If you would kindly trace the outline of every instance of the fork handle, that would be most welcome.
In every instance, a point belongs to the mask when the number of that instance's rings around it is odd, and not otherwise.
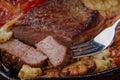
[[[113,26],[116,31],[119,25],[120,27],[120,18],[111,26]]]
[[[118,27],[118,26],[120,26],[120,19],[117,20],[111,27],[109,27],[103,30],[100,34],[99,34],[94,38],[95,41],[100,43],[103,44],[104,43],[105,46],[108,46],[110,42],[111,42],[112,45],[112,42],[111,41],[113,41],[114,38],[116,37],[114,36],[115,35]],[[111,34],[112,38],[111,37],[108,37],[108,34]],[[107,38],[108,39],[103,41],[103,39],[106,39]],[[110,40],[108,41],[108,40]],[[110,42],[109,41],[110,41]]]

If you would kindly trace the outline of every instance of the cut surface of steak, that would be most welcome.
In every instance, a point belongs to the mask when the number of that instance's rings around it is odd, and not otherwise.
[[[54,67],[60,66],[60,65],[65,63],[65,60],[66,62],[68,58],[66,58],[70,55],[67,55],[67,48],[61,44],[51,36],[49,36],[47,37],[41,41],[36,44],[37,49],[43,52],[49,59],[51,63]]]
[[[40,65],[44,65],[43,64],[47,58],[45,55],[44,55],[39,51],[30,46],[27,45],[15,39],[13,39],[7,42],[2,44],[0,44],[0,51],[1,51],[0,53],[2,57],[2,61],[8,66],[12,64],[12,66],[13,66],[18,69],[22,67],[23,64],[27,64],[34,67],[39,67]]]
[[[85,7],[81,1],[82,0],[50,0],[52,1],[47,1],[42,5],[38,7],[32,9],[26,14],[24,19],[16,24],[17,26],[32,27],[40,29],[41,31],[45,31],[52,32],[63,37],[67,42],[75,43],[82,42],[88,40],[85,38],[84,40],[84,37],[82,33],[88,32],[92,32],[88,34],[93,34],[91,35],[87,37],[95,36],[98,32],[99,34],[98,30],[99,31],[104,27],[100,26],[98,26],[97,25],[102,22],[99,21],[102,19],[98,12],[99,11],[89,9]],[[94,35],[92,31],[92,30],[96,32],[95,33]],[[17,36],[17,38],[19,37],[21,36]],[[14,34],[16,34],[15,31]],[[96,29],[96,25],[97,27]],[[83,40],[82,38],[83,36]],[[93,29],[94,27],[94,30]],[[26,37],[27,39],[27,36]]]

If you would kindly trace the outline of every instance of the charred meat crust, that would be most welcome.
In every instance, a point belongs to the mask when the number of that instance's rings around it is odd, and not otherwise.
[[[1,49],[0,52],[2,59],[3,65],[4,63],[6,67],[14,67],[16,69],[20,69],[21,67],[24,63],[24,62],[17,57],[16,57],[12,55],[6,51]]]
[[[94,13],[93,11],[89,17],[88,21],[87,22],[85,25],[85,27],[88,27],[93,25],[94,23],[92,22],[95,22],[98,18],[100,16],[98,12],[99,11],[94,11]]]
[[[89,9],[85,7],[83,3],[79,0],[54,0],[50,1],[49,3],[49,1],[44,4],[41,6],[31,9],[25,16],[24,20],[21,21],[16,24],[17,26],[34,27],[41,29],[41,31],[50,31],[54,33],[62,36],[63,38],[72,43],[74,39],[78,37],[82,33],[87,31],[92,28],[95,28],[97,24],[95,24],[99,21],[100,15],[98,11]]]
[[[14,34],[13,34],[15,38],[20,40],[30,45],[34,46],[35,44],[36,43],[37,43],[42,40],[46,37],[50,35],[51,35],[56,39],[63,43],[65,45],[69,47],[70,46],[73,44],[80,43],[84,42],[92,38],[98,34],[98,33],[104,29],[104,25],[102,24],[104,24],[104,20],[102,21],[101,22],[102,17],[101,19],[100,15],[96,23],[92,23],[95,25],[91,25],[95,28],[92,28],[88,29],[80,34],[75,38],[74,38],[72,42],[68,39],[68,37],[61,35],[63,34],[58,34],[52,31],[45,31],[41,29],[38,27],[32,26],[34,27],[30,26],[32,27],[26,26],[17,26],[12,29],[12,30]]]
[[[73,40],[73,44],[81,43],[91,39],[93,38],[98,34],[104,29],[105,29],[105,25],[102,24],[105,24],[105,19],[104,19],[100,16],[98,16],[97,21],[95,24],[94,22],[92,26],[90,26],[92,27],[87,29],[75,38]],[[101,20],[102,20],[102,21],[101,22]]]

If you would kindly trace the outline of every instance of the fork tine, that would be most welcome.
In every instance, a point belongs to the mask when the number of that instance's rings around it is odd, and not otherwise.
[[[98,53],[97,48],[96,50],[92,49],[94,50],[89,51],[91,52],[87,51],[83,53],[77,53],[79,54],[75,53],[78,55],[74,55],[73,58],[73,59],[82,57],[87,56],[88,56]]]
[[[89,41],[84,43],[74,45],[71,47],[69,48],[74,49],[84,47],[88,46],[89,45],[90,45],[92,40]]]
[[[87,56],[89,56],[99,53],[97,51],[95,52],[83,54],[77,56],[73,56],[73,59],[79,58]]]
[[[97,48],[96,50],[92,52],[93,51],[89,52],[83,53],[76,55],[73,56],[74,60],[76,58],[84,57],[85,56],[89,56],[95,54],[99,53],[98,52]]]
[[[103,45],[96,45],[96,46],[91,49],[90,49],[83,51],[79,51],[75,53],[74,52],[74,57],[72,58],[79,58],[80,57],[92,55],[103,49]]]
[[[73,51],[74,53],[79,52],[81,52],[92,49],[96,47],[96,43],[92,40],[84,44],[86,45],[86,46],[78,47],[73,49]],[[81,46],[81,44],[79,45]],[[97,44],[97,46],[98,46],[98,45]]]
[[[87,42],[81,44],[73,45],[71,48],[74,54],[74,57],[72,58],[77,58],[83,56],[87,56],[92,55],[99,52],[100,51],[107,48],[108,47],[113,43],[116,32],[118,25],[120,25],[120,19],[119,19],[110,27],[105,29],[94,38],[91,40]],[[110,35],[112,36],[109,36]]]
[[[73,54],[76,56],[78,56],[82,54],[85,54],[89,53],[90,54],[92,52],[96,52],[98,48],[95,48],[94,46],[94,48],[82,51],[79,51]]]
[[[90,49],[94,47],[93,45],[87,45],[89,46],[79,48],[73,49],[73,52],[77,52],[80,51],[80,52]]]

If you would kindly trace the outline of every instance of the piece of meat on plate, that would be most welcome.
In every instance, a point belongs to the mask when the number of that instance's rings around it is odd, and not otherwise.
[[[38,7],[32,9],[26,14],[24,19],[16,24],[16,26],[31,27],[34,29],[37,28],[38,29],[45,32],[52,32],[61,37],[65,39],[67,41],[65,42],[70,42],[71,44],[75,44],[79,42],[83,42],[92,38],[98,34],[104,27],[105,26],[100,26],[103,24],[104,20],[100,15],[98,11],[89,9],[90,8],[85,7],[81,0],[49,0],[51,1],[47,1],[42,5]],[[27,35],[19,36],[23,31],[24,30],[19,28],[15,30],[14,29],[13,27],[14,32],[14,36],[15,38],[20,39],[24,42],[25,42],[25,38],[26,39],[30,36],[34,35],[34,37],[39,36],[37,35],[35,36],[34,34],[26,36]],[[36,32],[34,30],[32,31]],[[42,32],[38,33],[41,34],[41,33]],[[16,33],[19,32],[18,34]],[[26,30],[27,32],[27,29]],[[29,41],[30,43],[30,40]],[[32,44],[32,41],[31,42]]]
[[[58,41],[51,36],[49,36],[47,37],[41,41],[36,44],[37,49],[43,52],[49,59],[51,64],[55,67],[62,65],[66,64],[65,63],[69,64],[68,63],[66,63],[71,61],[70,58],[71,58],[70,55],[67,54],[67,47],[66,47],[63,45],[58,42],[60,41]]]
[[[66,40],[64,37],[63,38],[61,34],[59,34],[59,35],[54,32],[50,31],[45,31],[38,29],[40,28],[31,27],[27,26],[29,27],[21,26],[17,26],[12,29],[12,30],[14,34],[13,35],[14,37],[22,41],[27,44],[34,46],[35,46],[35,44],[47,37],[47,36],[52,35],[52,36],[60,41],[66,45],[64,46],[70,46],[71,43],[67,41]]]
[[[11,40],[6,42],[7,43],[0,44],[0,53],[2,57],[2,60],[6,66],[10,66],[11,65],[16,68],[19,69],[21,68],[23,64],[27,64],[34,67],[38,67],[42,66],[45,61],[46,61],[47,57],[44,55],[39,51],[30,46],[27,45],[23,43],[18,40],[14,39]]]

